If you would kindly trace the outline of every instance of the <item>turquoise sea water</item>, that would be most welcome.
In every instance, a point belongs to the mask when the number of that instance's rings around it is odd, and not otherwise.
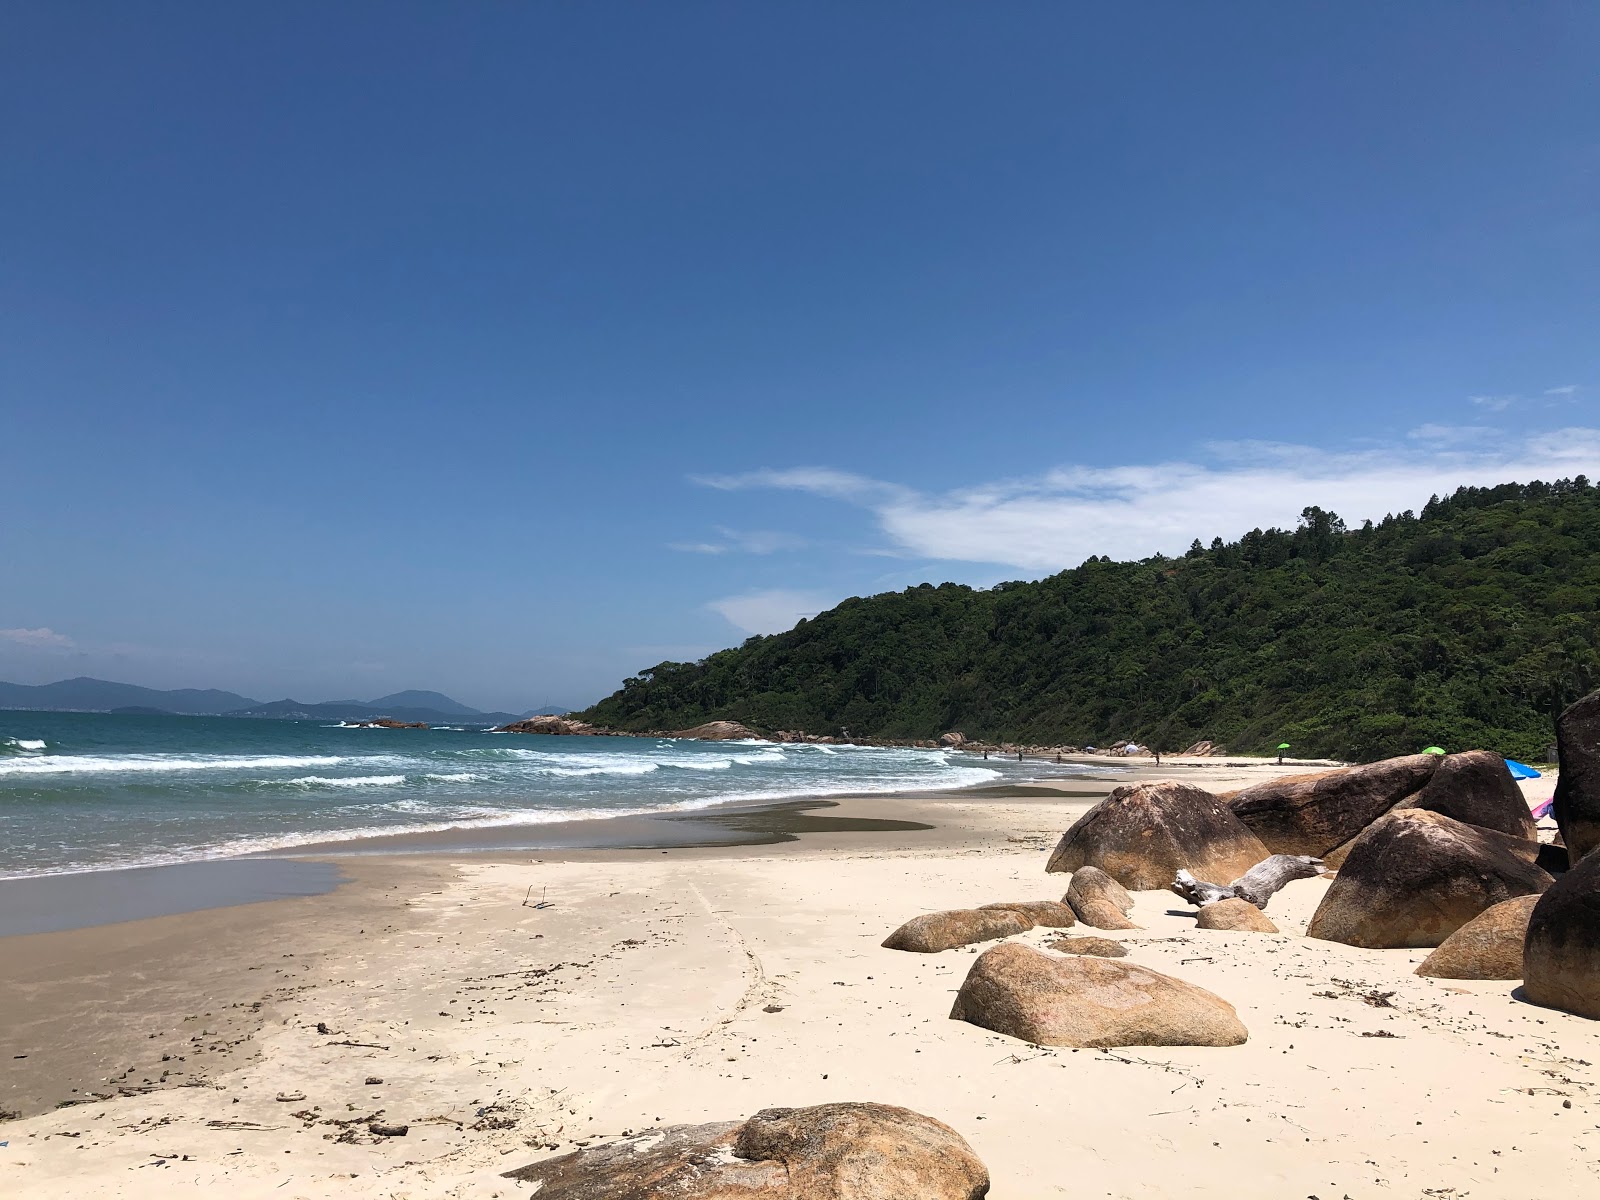
[[[945,751],[621,738],[570,738],[491,733],[475,727],[389,730],[304,721],[0,711],[0,878],[198,860],[379,834],[504,825],[531,825],[578,818],[690,810],[723,802],[965,787],[1049,769]]]

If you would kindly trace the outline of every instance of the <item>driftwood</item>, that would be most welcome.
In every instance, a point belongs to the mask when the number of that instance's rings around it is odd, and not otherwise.
[[[1259,909],[1265,909],[1271,896],[1292,880],[1318,875],[1323,869],[1322,860],[1314,857],[1276,854],[1253,866],[1245,875],[1225,886],[1199,880],[1186,870],[1180,870],[1169,889],[1199,908],[1228,899],[1244,899]]]

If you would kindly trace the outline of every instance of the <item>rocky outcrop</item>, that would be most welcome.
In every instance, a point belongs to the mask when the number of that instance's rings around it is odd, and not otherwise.
[[[1141,927],[1126,919],[1134,904],[1132,897],[1121,884],[1096,867],[1083,867],[1074,872],[1063,900],[1071,909],[1079,921],[1098,929],[1137,929]]]
[[[744,740],[765,740],[762,735],[738,722],[720,720],[709,722],[668,735],[676,738],[715,741]]]
[[[536,716],[495,728],[495,732],[568,736],[585,735],[593,736],[608,732],[586,723],[557,716]]]
[[[1243,790],[1229,800],[1230,809],[1274,853],[1323,857],[1350,840],[1396,804],[1425,787],[1440,761],[1437,756],[1420,754],[1320,773],[1279,777]]]
[[[547,1159],[507,1173],[504,1177],[534,1184],[539,1200],[642,1200],[669,1196],[677,1200],[962,1200],[981,1200],[989,1193],[989,1173],[968,1144],[947,1125],[907,1109],[872,1103],[835,1103],[797,1109],[765,1109],[744,1122],[673,1126]]]
[[[1198,929],[1278,933],[1278,927],[1256,906],[1243,899],[1233,898],[1219,901],[1200,907],[1195,925]]]
[[[369,727],[395,729],[421,729],[426,730],[431,727],[425,722],[403,722],[388,718],[376,718],[351,723],[353,727]]]
[[[1591,852],[1545,891],[1530,916],[1524,947],[1523,989],[1529,1001],[1600,1021],[1600,853]]]
[[[1402,809],[1382,817],[1354,841],[1336,879],[1324,896],[1306,931],[1308,937],[1371,948],[1435,947],[1485,909],[1513,897],[1545,891],[1552,878],[1512,848],[1516,840],[1424,810]]]
[[[1209,757],[1218,751],[1212,742],[1206,739],[1193,744],[1181,752],[1181,756],[1204,757]]]
[[[1500,756],[1481,749],[1444,756],[1429,780],[1419,792],[1401,802],[1401,808],[1416,808],[1439,813],[1465,823],[1497,831],[1522,840],[1536,841],[1537,829],[1526,801]]]
[[[1075,914],[1069,905],[1063,901],[1042,901],[1001,902],[981,905],[979,911],[999,910],[1016,912],[1032,922],[1034,926],[1048,928],[1066,928],[1075,925]]]
[[[1060,937],[1045,944],[1046,948],[1063,953],[1107,957],[1122,957],[1127,955],[1128,949],[1123,943],[1110,939],[1093,936]]]
[[[1571,862],[1575,864],[1600,846],[1600,691],[1596,691],[1569,706],[1556,721],[1559,770],[1551,812],[1559,828]]]
[[[1232,1006],[1208,991],[1149,969],[1092,956],[1056,958],[1019,943],[1006,943],[984,952],[973,964],[952,1008],[951,1017],[1039,1045],[1082,1047],[1149,1045],[1228,1046],[1242,1044],[1249,1036]]]
[[[1524,941],[1532,911],[1541,898],[1539,894],[1529,894],[1493,905],[1452,933],[1416,969],[1415,974],[1426,977],[1485,980],[1510,980],[1522,978]]]
[[[1048,872],[1076,871],[1083,866],[1096,866],[1133,891],[1166,888],[1179,870],[1187,870],[1200,879],[1221,884],[1240,877],[1270,852],[1212,793],[1181,783],[1165,781],[1121,786],[1082,816],[1063,836],[1046,866]]]
[[[938,740],[940,745],[948,747],[959,747],[967,742],[966,735],[959,731],[950,731],[941,735]]]
[[[1010,909],[971,909],[935,912],[912,918],[897,929],[881,944],[885,948],[920,953],[936,953],[960,946],[1009,936],[1028,931],[1034,924],[1030,918]]]

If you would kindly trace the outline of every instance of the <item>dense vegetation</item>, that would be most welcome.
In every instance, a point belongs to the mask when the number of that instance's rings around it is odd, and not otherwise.
[[[1296,530],[1256,529],[1232,543],[1194,544],[1184,558],[1120,563],[1101,557],[1037,582],[1005,583],[984,591],[948,583],[847,601],[784,634],[754,638],[695,663],[662,662],[581,715],[623,730],[675,729],[722,717],[763,729],[918,738],[957,728],[974,737],[1054,744],[1101,744],[1127,737],[1170,751],[1206,737],[1237,751],[1267,752],[1284,740],[1298,753],[1367,760],[1436,743],[1450,749],[1488,747],[1522,760],[1544,758],[1555,712],[1600,684],[1600,489],[1577,480],[1462,489],[1423,508],[1349,530],[1336,515],[1307,507]]]

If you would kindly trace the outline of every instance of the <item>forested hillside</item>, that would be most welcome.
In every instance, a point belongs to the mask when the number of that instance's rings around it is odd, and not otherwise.
[[[1579,479],[1462,489],[1423,508],[1349,530],[1335,514],[1307,507],[1296,531],[1254,529],[1234,543],[1194,544],[1184,558],[1115,563],[1103,557],[1036,582],[1006,583],[984,591],[948,583],[847,601],[783,634],[755,638],[696,663],[662,662],[579,716],[627,730],[675,729],[722,717],[763,729],[910,738],[960,729],[970,737],[1084,745],[1129,737],[1169,751],[1208,737],[1236,751],[1266,752],[1286,740],[1297,754],[1369,759],[1437,744],[1450,749],[1487,747],[1517,758],[1538,759],[1552,741],[1553,714],[1600,683],[1600,490]]]

